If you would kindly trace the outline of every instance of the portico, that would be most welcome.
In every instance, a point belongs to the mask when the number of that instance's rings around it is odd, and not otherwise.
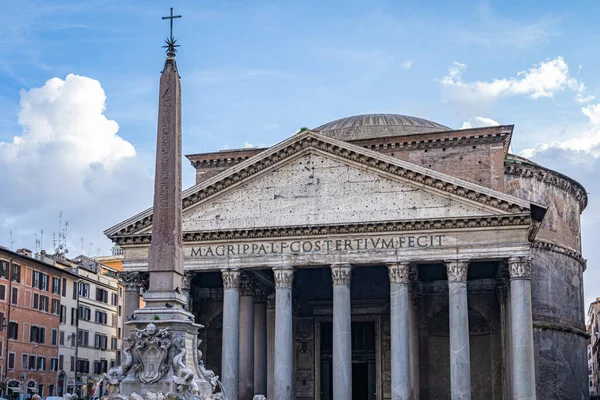
[[[512,396],[535,398],[533,366],[533,343],[528,256],[545,210],[536,204],[308,131],[297,135],[184,193],[184,267],[189,278],[190,308],[205,327],[201,348],[208,366],[220,374],[225,391],[233,398],[251,399],[254,394],[266,394],[268,399],[379,399],[480,398],[499,399]],[[146,211],[127,226],[116,227],[114,236],[126,252],[125,269],[131,271],[145,271],[152,213]]]

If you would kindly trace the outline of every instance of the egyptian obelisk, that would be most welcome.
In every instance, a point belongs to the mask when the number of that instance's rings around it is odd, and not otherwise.
[[[152,223],[152,238],[148,265],[149,279],[149,289],[144,295],[145,307],[135,311],[127,325],[133,328],[130,336],[123,341],[124,362],[118,367],[112,368],[105,375],[107,390],[112,400],[169,398],[176,399],[213,399],[218,382],[212,371],[206,369],[201,360],[201,354],[198,350],[198,332],[203,326],[194,322],[194,317],[185,307],[187,299],[181,292],[183,271],[181,180],[181,86],[175,58],[177,45],[172,33],[173,19],[181,16],[174,16],[172,7],[170,17],[162,17],[171,21],[171,36],[166,40],[167,56],[160,78],[154,203]]]

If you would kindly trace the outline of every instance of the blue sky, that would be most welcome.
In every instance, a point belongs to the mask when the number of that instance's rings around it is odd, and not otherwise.
[[[15,194],[0,200],[0,243],[9,244],[12,229],[14,247],[35,248],[35,233],[45,229],[45,247],[49,248],[52,232],[57,230],[60,210],[70,222],[69,241],[74,253],[108,254],[111,245],[101,231],[151,204],[152,174],[155,141],[157,85],[164,58],[162,42],[168,33],[168,23],[160,20],[172,5],[183,18],[175,22],[175,35],[181,45],[177,59],[183,86],[183,145],[185,154],[278,143],[303,126],[314,127],[339,117],[372,112],[398,113],[427,118],[454,128],[495,123],[516,125],[511,149],[580,180],[590,192],[590,204],[583,217],[584,255],[588,260],[586,300],[600,295],[591,286],[599,277],[600,246],[592,228],[600,217],[600,205],[596,200],[600,146],[600,57],[597,49],[600,33],[596,28],[600,2],[547,2],[301,1],[126,1],[98,0],[76,1],[22,0],[1,2],[0,33],[0,156],[0,182]],[[185,163],[184,187],[194,183],[194,170]]]

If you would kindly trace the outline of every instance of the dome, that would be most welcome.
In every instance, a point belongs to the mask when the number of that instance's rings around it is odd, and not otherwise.
[[[420,118],[410,116],[395,114],[366,114],[343,118],[329,122],[313,129],[314,131],[318,131],[327,136],[337,139],[347,141],[416,134],[452,130],[450,128],[432,121]]]

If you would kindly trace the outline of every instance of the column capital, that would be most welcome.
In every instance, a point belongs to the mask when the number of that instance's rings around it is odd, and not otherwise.
[[[466,282],[467,278],[468,268],[469,262],[464,260],[446,260],[444,262],[446,266],[447,272],[448,282]]]
[[[508,263],[510,278],[511,280],[518,279],[531,279],[531,266],[532,258],[525,256],[521,257],[512,257],[508,259]]]
[[[291,288],[293,284],[293,279],[294,271],[292,267],[286,267],[274,267],[273,269],[275,285],[276,288]]]
[[[268,295],[266,299],[267,305],[267,309],[274,310],[275,308],[275,293],[272,293]]]
[[[395,283],[408,284],[410,279],[409,278],[410,268],[411,262],[397,262],[393,263],[389,263],[387,264],[389,272],[389,277],[390,283]]]
[[[221,272],[222,272],[223,288],[226,289],[239,289],[240,283],[240,269],[222,269]]]
[[[182,289],[185,290],[190,290],[191,288],[191,282],[194,276],[195,276],[195,272],[191,271],[184,271],[184,273],[182,281]]]
[[[240,295],[243,296],[254,296],[254,291],[255,287],[253,279],[244,273],[240,275],[239,283],[240,291]]]
[[[332,278],[333,285],[336,286],[338,285],[349,286],[351,282],[351,272],[352,268],[350,264],[346,263],[338,263],[331,266]]]
[[[141,273],[136,271],[130,272],[118,272],[118,278],[119,282],[124,286],[126,291],[135,291],[139,292],[139,290],[143,283]]]

